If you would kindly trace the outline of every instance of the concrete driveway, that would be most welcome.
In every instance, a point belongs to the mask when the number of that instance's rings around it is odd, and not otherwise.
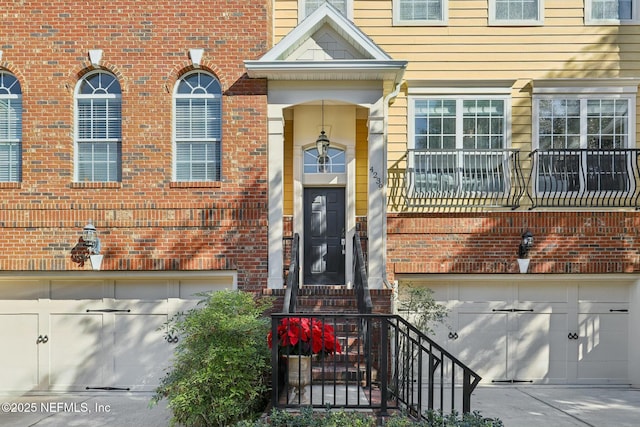
[[[640,425],[640,390],[626,387],[538,386],[479,386],[473,394],[472,409],[480,411],[484,416],[500,418],[506,427],[566,427],[570,426],[613,427],[635,427]],[[33,394],[16,398],[0,395],[0,426],[5,427],[167,427],[170,415],[164,400],[157,406],[149,408],[152,393],[106,392],[101,393]]]
[[[502,420],[506,427],[566,427],[570,426],[615,427],[640,427],[640,390],[626,387],[572,386],[537,386],[480,386],[474,391],[472,399],[472,410],[479,410],[485,417],[496,417]]]
[[[166,401],[162,401],[159,405],[150,408],[149,403],[153,394],[149,393],[118,392],[106,393],[95,393],[33,394],[19,397],[0,396],[0,426],[5,427],[146,427],[165,427],[169,425],[170,414],[166,406]]]

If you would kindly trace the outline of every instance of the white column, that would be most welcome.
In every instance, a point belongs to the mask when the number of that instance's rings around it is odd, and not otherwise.
[[[283,287],[283,202],[284,135],[284,121],[282,107],[271,105],[268,108],[268,189],[269,193],[268,216],[268,288],[276,289]]]
[[[371,289],[379,289],[383,287],[383,282],[386,277],[386,168],[386,159],[384,135],[384,123],[383,102],[382,97],[377,103],[372,105],[369,112],[368,135],[368,214],[367,219],[368,241],[368,284]]]

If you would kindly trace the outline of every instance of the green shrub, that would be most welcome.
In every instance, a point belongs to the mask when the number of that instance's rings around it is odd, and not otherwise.
[[[502,421],[498,419],[486,418],[481,415],[478,411],[461,415],[455,412],[444,414],[438,411],[428,411],[425,415],[428,420],[415,421],[403,415],[394,415],[385,421],[384,426],[387,427],[503,427]]]
[[[332,411],[328,408],[325,412],[314,412],[313,408],[308,407],[302,409],[299,414],[275,409],[271,412],[268,418],[253,422],[245,421],[238,423],[235,427],[373,427],[377,425],[377,418],[370,413],[340,410]],[[417,421],[403,414],[395,414],[384,421],[382,425],[386,427],[503,427],[501,420],[484,418],[478,411],[460,416],[456,412],[444,415],[435,411],[431,411],[426,414],[428,420]]]
[[[194,309],[174,317],[168,323],[169,333],[180,337],[175,353],[172,367],[157,389],[151,402],[156,403],[165,398],[172,413],[171,425],[179,424],[190,427],[226,426],[252,417],[264,409],[268,388],[267,380],[270,374],[270,353],[266,344],[266,336],[270,327],[269,320],[262,315],[272,304],[271,300],[262,299],[256,300],[252,294],[239,291],[221,291],[212,293]]]
[[[376,418],[370,414],[360,412],[340,410],[332,410],[328,407],[326,411],[320,412],[316,412],[310,406],[300,409],[300,413],[295,413],[274,409],[270,414],[267,420],[263,419],[255,422],[250,422],[246,421],[238,423],[236,427],[376,427]]]

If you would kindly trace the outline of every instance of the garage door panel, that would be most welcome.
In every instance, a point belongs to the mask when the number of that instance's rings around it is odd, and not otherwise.
[[[83,300],[100,299],[109,294],[105,290],[106,283],[102,280],[75,280],[71,281],[67,280],[62,281],[52,280],[50,287],[50,298],[53,300]]]
[[[117,280],[115,283],[115,299],[122,300],[165,300],[170,297],[170,284],[159,284],[157,280],[139,280],[131,279],[129,280]]]
[[[120,314],[115,316],[114,351],[114,386],[120,387],[125,386],[134,390],[152,390],[157,386],[167,367],[176,344],[167,342],[165,331],[168,316],[159,314],[144,314],[132,315]]]
[[[578,377],[583,380],[588,379],[600,380],[605,379],[609,382],[626,382],[628,375],[628,350],[627,346],[628,332],[628,316],[623,313],[581,313],[579,317],[578,370]]]
[[[491,313],[459,313],[458,318],[458,339],[455,346],[455,353],[458,358],[483,377],[484,382],[489,382],[493,379],[502,379],[506,377],[508,368],[507,361],[507,315]]]
[[[629,299],[629,289],[628,285],[601,283],[578,284],[578,298],[580,303],[587,302],[606,303],[627,302]]]
[[[569,295],[567,287],[561,284],[555,283],[536,283],[535,285],[529,284],[519,284],[517,290],[517,302],[536,302],[548,304],[549,303],[567,303],[569,299]]]
[[[523,314],[512,314],[513,318],[512,324],[518,325],[512,339],[516,344],[513,356],[515,372],[515,379],[522,380],[529,380],[535,382],[564,382],[567,378],[567,367],[568,341],[566,335],[568,324],[568,316],[564,313],[525,313]]]
[[[38,347],[37,338],[39,334],[38,314],[1,314],[0,319],[0,343],[11,343],[0,352],[0,378],[3,390],[11,391],[34,390],[38,388]]]
[[[51,314],[49,318],[50,329],[48,345],[49,351],[49,371],[48,384],[51,389],[67,391],[78,390],[84,390],[86,386],[93,386],[98,387],[104,385],[105,354],[104,349],[105,343],[103,314],[69,314],[63,313],[61,314]]]

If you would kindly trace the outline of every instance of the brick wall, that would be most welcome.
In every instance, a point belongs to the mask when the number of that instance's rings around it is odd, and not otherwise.
[[[396,274],[411,273],[518,273],[517,251],[522,233],[529,229],[534,235],[534,246],[530,253],[529,273],[613,273],[634,272],[640,270],[640,258],[638,252],[640,245],[640,214],[636,212],[557,212],[540,211],[532,212],[468,213],[433,213],[414,215],[390,214],[388,218],[388,276],[391,281]]]
[[[261,288],[266,280],[267,224],[266,82],[246,79],[243,60],[257,58],[267,50],[271,31],[269,2],[225,1],[132,1],[95,2],[54,0],[49,2],[8,1],[0,3],[0,48],[3,52],[0,68],[16,74],[23,89],[23,180],[20,184],[0,182],[0,270],[78,270],[68,256],[86,222],[91,218],[99,231],[105,256],[103,270],[145,270],[238,269],[240,287]],[[223,90],[222,182],[197,185],[172,182],[172,91],[179,76],[192,69],[188,53],[190,48],[204,48],[202,68],[213,73],[221,82]],[[88,49],[103,49],[101,67],[117,75],[122,87],[122,183],[73,183],[73,92],[78,79],[93,68],[88,60]]]

